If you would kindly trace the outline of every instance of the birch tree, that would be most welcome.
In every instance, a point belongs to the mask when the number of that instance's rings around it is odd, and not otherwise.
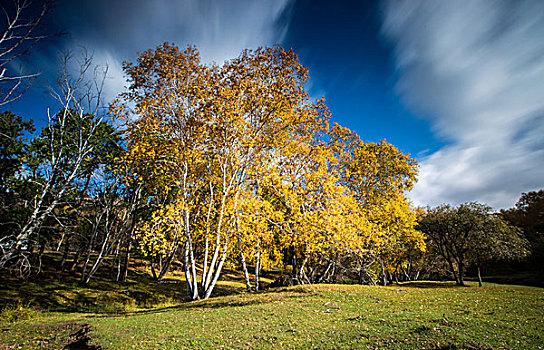
[[[240,57],[225,63],[222,67],[202,65],[196,48],[188,47],[184,52],[168,43],[141,55],[137,64],[126,64],[125,69],[131,80],[131,86],[124,96],[126,103],[134,103],[136,119],[129,128],[127,160],[135,166],[136,172],[151,189],[155,200],[163,203],[177,219],[170,222],[183,227],[183,250],[188,299],[208,298],[217,282],[224,264],[236,243],[236,227],[243,198],[240,194],[248,184],[268,171],[272,159],[279,156],[278,149],[291,142],[290,138],[314,117],[303,85],[307,77],[307,70],[301,66],[293,52],[278,48],[244,51]],[[203,264],[202,275],[198,285],[196,270],[197,260]],[[163,215],[156,215],[158,221],[162,220]]]
[[[101,91],[107,71],[93,70],[92,57],[84,55],[79,63],[79,70],[74,75],[68,69],[71,56],[64,56],[61,63],[62,73],[59,79],[59,86],[51,92],[60,105],[60,112],[53,114],[47,110],[48,122],[39,136],[33,142],[32,148],[34,153],[28,160],[26,165],[29,178],[37,189],[28,202],[29,214],[18,231],[11,235],[2,237],[2,250],[0,258],[0,268],[8,267],[18,269],[22,275],[29,273],[31,268],[29,257],[30,252],[22,248],[37,239],[41,227],[46,219],[52,216],[56,207],[62,202],[63,198],[78,182],[83,174],[89,175],[96,164],[93,159],[103,140],[99,135],[109,134],[104,132],[107,127],[102,110]],[[89,73],[95,73],[94,78],[89,79]]]

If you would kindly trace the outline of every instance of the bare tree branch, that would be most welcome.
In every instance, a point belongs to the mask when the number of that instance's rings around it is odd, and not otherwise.
[[[44,146],[48,155],[37,171],[42,183],[41,187],[33,199],[31,213],[17,235],[3,245],[0,257],[0,268],[11,266],[21,266],[21,272],[28,272],[29,260],[23,247],[37,235],[46,218],[54,214],[53,210],[62,202],[63,197],[77,182],[78,177],[82,175],[84,160],[90,156],[93,149],[93,141],[99,125],[105,116],[101,114],[101,90],[107,69],[103,70],[104,76],[100,77],[93,73],[89,82],[89,74],[93,68],[91,56],[85,51],[79,63],[79,72],[74,76],[70,75],[68,67],[73,59],[72,55],[65,55],[62,60],[58,88],[51,91],[52,95],[60,104],[60,111],[55,115],[51,115],[48,110],[48,123]]]
[[[52,8],[53,0],[47,0],[33,6],[32,0],[13,0],[0,3],[0,10],[4,16],[0,20],[0,25],[4,25],[3,31],[0,31],[0,107],[14,101],[23,95],[30,87],[35,79],[40,73],[36,72],[27,72],[21,67],[15,69],[15,62],[22,57],[30,53],[34,48],[38,44],[45,39],[65,34],[62,32],[54,32],[52,33],[42,30],[44,26],[44,19]]]

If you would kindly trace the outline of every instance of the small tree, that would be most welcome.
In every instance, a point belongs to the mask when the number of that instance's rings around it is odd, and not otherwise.
[[[501,216],[491,213],[491,208],[486,205],[473,202],[454,207],[448,205],[444,205],[427,210],[419,220],[418,228],[427,235],[428,242],[434,249],[447,263],[458,285],[464,285],[464,276],[467,266],[473,262],[477,267],[481,285],[480,267],[483,263],[495,259],[516,258],[525,256],[527,252],[527,242],[521,237],[520,232],[503,220]]]
[[[26,132],[31,133],[34,129],[32,121],[25,122],[22,118],[8,111],[0,113],[0,226],[0,238],[13,234],[16,230],[20,229],[20,217],[24,216],[25,210],[24,206],[25,194],[28,189],[24,181],[20,175],[21,168],[29,156],[29,145],[23,136]]]
[[[544,272],[544,268],[542,261],[544,258],[544,190],[539,190],[526,193],[523,193],[514,208],[502,211],[501,214],[512,224],[522,230],[525,237],[530,243],[531,249],[531,255],[529,259],[529,266],[538,270],[542,275]]]
[[[529,243],[522,235],[521,230],[511,225],[499,214],[489,214],[485,219],[484,225],[470,241],[471,248],[468,255],[469,262],[476,265],[479,284],[480,288],[482,285],[481,271],[484,264],[494,261],[503,260],[515,260],[523,258],[529,254]]]

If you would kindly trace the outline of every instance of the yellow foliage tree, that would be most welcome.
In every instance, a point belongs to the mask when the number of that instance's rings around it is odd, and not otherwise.
[[[361,265],[365,270],[378,260],[384,284],[388,283],[386,271],[398,271],[400,267],[407,268],[425,251],[424,235],[415,229],[417,222],[415,209],[411,207],[405,193],[412,188],[416,180],[417,170],[417,162],[408,155],[403,153],[393,146],[385,141],[377,143],[364,143],[359,141],[357,146],[353,150],[343,161],[344,178],[348,187],[352,189],[363,210],[364,214],[376,227],[379,233],[376,246],[370,253],[363,257]]]
[[[363,258],[380,256],[396,242],[417,240],[409,207],[403,193],[411,187],[416,173],[416,162],[387,143],[365,144],[351,131],[337,125],[329,126],[330,113],[323,100],[311,101],[303,86],[309,75],[294,53],[278,47],[244,51],[239,57],[219,66],[201,64],[197,49],[189,46],[184,50],[167,43],[141,54],[136,63],[126,63],[124,67],[131,83],[112,112],[127,119],[127,150],[121,161],[130,175],[126,180],[129,185],[143,187],[152,213],[142,223],[138,231],[142,248],[148,255],[165,257],[166,267],[181,248],[189,301],[210,297],[228,257],[239,257],[246,277],[247,289],[251,290],[247,262],[255,266],[255,289],[259,288],[259,272],[262,265],[269,269],[287,261],[292,267],[292,277],[300,283],[320,281],[339,263],[339,257],[353,256]]]

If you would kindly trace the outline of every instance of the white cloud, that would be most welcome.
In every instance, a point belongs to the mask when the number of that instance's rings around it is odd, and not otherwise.
[[[394,43],[399,74],[397,89],[405,103],[413,110],[431,121],[436,133],[450,144],[436,152],[421,158],[420,179],[411,196],[416,204],[435,205],[445,202],[454,203],[477,200],[499,208],[512,206],[521,193],[544,187],[544,50],[544,1],[498,1],[486,0],[452,1],[416,0],[392,1],[384,2],[385,17],[382,30],[385,36]]]
[[[111,54],[106,48],[93,54],[93,63],[101,68],[106,74],[102,95],[102,100],[108,103],[112,101],[124,90],[126,83],[122,66],[121,61]]]
[[[72,37],[70,47],[83,46],[93,52],[97,63],[109,65],[109,77],[105,87],[106,97],[111,98],[120,92],[125,83],[122,70],[122,61],[135,60],[137,52],[153,48],[166,41],[174,43],[180,47],[188,45],[196,45],[204,61],[222,63],[226,60],[238,56],[243,49],[271,45],[281,42],[287,30],[287,24],[281,21],[281,16],[291,8],[291,0],[240,0],[224,1],[202,0],[115,0],[75,1],[65,0],[58,3],[55,14],[60,24],[70,32]]]

